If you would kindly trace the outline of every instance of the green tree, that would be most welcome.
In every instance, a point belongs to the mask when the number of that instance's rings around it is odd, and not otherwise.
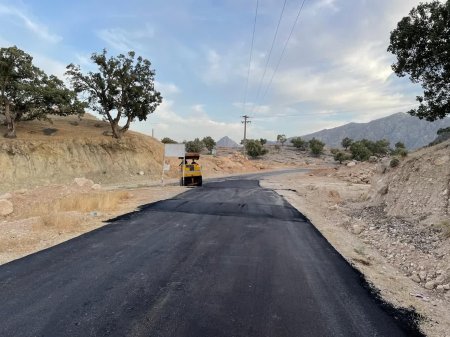
[[[262,144],[257,140],[247,139],[245,146],[246,153],[251,157],[254,158],[264,155],[268,152],[268,150],[264,148]]]
[[[302,139],[301,137],[295,137],[291,139],[291,144],[292,142],[293,146],[300,150],[305,151],[308,149],[308,145],[309,145],[307,141]]]
[[[397,149],[401,148],[405,149],[406,148],[404,143],[402,142],[398,142],[395,144],[395,148]]]
[[[314,138],[309,141],[309,147],[312,154],[317,156],[323,153],[323,148],[324,150],[325,143],[321,142],[321,141]]]
[[[367,161],[373,154],[370,150],[366,145],[364,141],[354,141],[350,147],[350,151],[352,155],[353,159],[355,159],[361,161]]]
[[[162,143],[167,144],[176,144],[178,143],[174,140],[168,137],[164,137],[161,141]]]
[[[342,140],[341,144],[345,149],[346,150],[350,147],[353,142],[352,138],[346,137]]]
[[[261,138],[260,139],[259,141],[261,144],[262,145],[264,146],[267,142],[267,139]]]
[[[342,151],[337,151],[334,155],[334,160],[339,162],[341,165],[343,161],[351,159],[351,156],[348,154]]]
[[[186,144],[186,152],[192,152],[199,153],[204,149],[205,145],[199,138],[196,138],[192,141],[188,141],[184,144]]]
[[[434,0],[429,3],[421,3],[410,11],[409,15],[402,19],[391,33],[388,51],[396,55],[398,61],[391,66],[398,76],[403,77],[408,74],[411,81],[415,83],[421,83],[424,92],[423,96],[418,96],[419,108],[409,111],[410,114],[429,121],[433,121],[439,118],[443,118],[450,113],[450,58],[449,54],[450,46],[450,0],[443,2]]]
[[[284,146],[284,144],[287,140],[286,136],[283,134],[279,134],[281,135],[277,135],[277,142],[281,143],[282,146]]]
[[[0,48],[0,114],[4,115],[7,125],[8,131],[4,137],[12,138],[16,138],[16,125],[19,121],[36,119],[49,120],[48,115],[59,115],[63,116],[75,114],[83,115],[85,105],[78,101],[75,92],[67,88],[62,81],[55,76],[48,76],[41,70],[32,63],[33,58],[29,55],[15,46],[6,48]]]
[[[72,64],[68,65],[66,74],[69,78],[73,87],[77,93],[85,93],[90,108],[99,113],[110,123],[112,129],[113,137],[120,138],[129,129],[131,122],[137,120],[141,121],[146,120],[149,114],[153,113],[162,100],[161,94],[155,90],[154,83],[155,71],[151,69],[150,61],[139,56],[135,60],[135,54],[132,50],[126,55],[121,54],[116,57],[107,58],[107,51],[103,50],[101,54],[93,53],[90,60],[98,67],[97,72],[89,72],[84,76],[79,66]],[[123,127],[118,126],[122,117],[127,121]]]
[[[216,143],[214,139],[212,137],[208,136],[206,137],[204,137],[202,141],[205,146],[208,150],[211,155],[212,151],[216,145]]]

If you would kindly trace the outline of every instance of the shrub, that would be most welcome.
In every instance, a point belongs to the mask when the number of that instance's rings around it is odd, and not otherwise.
[[[341,144],[347,151],[348,147],[350,147],[353,142],[353,140],[347,137],[346,137],[342,140]]]
[[[367,161],[373,153],[370,150],[363,141],[357,141],[353,143],[352,143],[350,147],[350,149],[353,159],[355,159],[361,161]]]
[[[250,157],[255,158],[264,155],[268,152],[263,146],[260,141],[256,140],[247,140],[245,144],[245,148],[246,152]]]
[[[348,154],[344,152],[340,151],[338,151],[338,152],[334,154],[334,160],[337,161],[342,164],[343,161],[351,159],[351,155]]]
[[[178,143],[174,140],[168,137],[164,137],[161,141],[162,143],[167,144],[175,144]]]
[[[397,158],[393,158],[390,162],[390,167],[394,168],[398,166],[399,166],[400,162],[401,161]]]
[[[309,146],[310,150],[313,155],[320,155],[322,152],[323,154],[323,149],[325,145],[324,143],[314,138],[309,141]]]
[[[300,150],[305,151],[307,150],[308,146],[308,142],[304,140],[300,137],[295,137],[291,139],[291,144],[292,142],[293,146]]]

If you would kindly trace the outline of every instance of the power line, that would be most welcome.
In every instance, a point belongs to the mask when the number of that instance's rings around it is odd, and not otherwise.
[[[270,49],[266,62],[261,80],[259,84],[255,101],[257,101],[260,95],[261,88],[267,71],[268,66],[271,56],[274,46],[277,36],[279,28],[284,12],[286,6],[287,0],[285,0],[280,15],[275,32]]]
[[[252,37],[251,43],[251,47],[249,59],[248,69],[246,85],[245,87],[244,102],[243,108],[245,114],[246,107],[246,103],[248,88],[250,72],[252,57],[254,42],[255,32],[256,28],[256,24],[258,12],[259,0],[257,0],[256,3],[256,7],[254,21]]]
[[[303,0],[291,29],[288,37],[284,45],[283,49],[271,78],[261,99],[251,112],[255,112],[256,108],[260,105],[260,101],[262,103],[271,85],[276,73],[277,72],[285,52],[288,44],[290,40],[296,25],[303,10],[305,4],[307,0]]]

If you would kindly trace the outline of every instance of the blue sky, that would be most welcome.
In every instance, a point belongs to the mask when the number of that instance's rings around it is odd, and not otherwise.
[[[230,0],[84,1],[56,1],[42,0],[14,1],[0,0],[0,47],[15,45],[34,56],[35,63],[47,72],[62,77],[68,63],[79,64],[83,70],[90,70],[89,55],[105,48],[114,55],[132,50],[150,60],[156,72],[157,86],[164,98],[163,104],[145,122],[135,123],[132,129],[151,134],[153,128],[157,139],[167,136],[180,141],[209,135],[217,140],[226,135],[238,141],[243,137],[243,128],[240,117],[245,113],[253,117],[248,130],[248,137],[275,139],[277,134],[296,136],[352,122],[365,122],[413,107],[421,87],[411,84],[407,78],[396,78],[390,67],[395,58],[386,51],[389,41],[389,34],[398,21],[420,2],[415,0],[307,0],[271,85],[267,88],[301,4],[303,0],[287,0],[272,54],[268,61],[269,52],[284,0],[259,0],[259,6],[246,102],[244,107],[244,101],[256,0]],[[256,98],[261,83],[260,93],[268,92],[263,98]],[[261,82],[266,64],[268,64],[265,77]]]

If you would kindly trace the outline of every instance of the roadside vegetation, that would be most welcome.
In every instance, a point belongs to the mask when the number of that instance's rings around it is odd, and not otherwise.
[[[257,140],[250,139],[246,140],[245,145],[244,144],[246,154],[252,158],[256,158],[264,155],[268,153],[268,151],[261,142],[262,141],[258,140]]]

